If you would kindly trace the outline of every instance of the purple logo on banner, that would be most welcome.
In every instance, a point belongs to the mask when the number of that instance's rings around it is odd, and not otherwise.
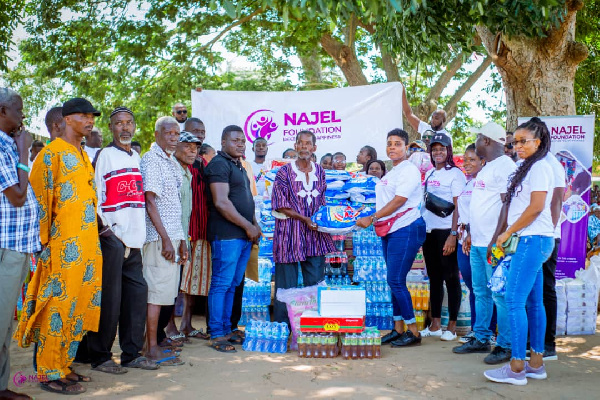
[[[268,141],[270,138],[272,133],[277,130],[278,126],[273,120],[274,111],[265,109],[261,109],[251,113],[246,119],[244,127],[244,132],[246,137],[250,143],[253,143],[256,139],[260,137],[264,138]]]

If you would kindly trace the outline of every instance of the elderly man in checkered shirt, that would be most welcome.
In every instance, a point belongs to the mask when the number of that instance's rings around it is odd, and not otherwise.
[[[10,371],[9,352],[15,308],[22,284],[28,273],[31,254],[41,250],[38,205],[28,179],[28,164],[29,148],[32,142],[31,134],[23,129],[23,103],[21,97],[15,92],[6,88],[0,88],[0,254],[0,399],[31,399],[27,395],[16,393],[7,389]]]

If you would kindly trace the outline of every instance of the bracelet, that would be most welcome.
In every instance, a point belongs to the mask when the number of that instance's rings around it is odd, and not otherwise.
[[[28,173],[30,172],[30,168],[26,165],[23,164],[19,162],[16,166],[17,168],[22,170]]]

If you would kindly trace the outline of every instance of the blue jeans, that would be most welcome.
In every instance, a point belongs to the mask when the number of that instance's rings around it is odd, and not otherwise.
[[[512,258],[506,284],[506,300],[508,309],[512,340],[512,359],[525,360],[528,329],[530,333],[531,351],[540,354],[544,352],[544,344],[546,324],[546,316],[543,301],[543,272],[542,267],[551,254],[554,246],[554,239],[550,237],[533,235],[520,237],[516,252]]]
[[[473,331],[475,325],[476,319],[476,310],[475,295],[473,289],[472,278],[472,274],[470,260],[470,256],[465,254],[462,249],[462,244],[458,243],[457,257],[458,263],[461,275],[463,280],[467,286],[470,292],[469,296],[471,319],[471,327]],[[496,318],[496,309],[494,305],[490,326],[490,331],[495,332],[497,323]]]
[[[208,325],[213,338],[219,338],[231,333],[231,318],[235,289],[242,281],[251,252],[252,244],[250,241],[242,239],[234,239],[232,240],[216,240],[211,242],[212,262],[212,272],[211,283],[208,297],[209,311],[210,316]]]
[[[487,284],[493,272],[493,267],[487,261],[487,247],[480,247],[472,246],[470,256],[473,290],[475,297],[476,320],[473,329],[476,339],[484,342],[489,340],[493,334],[490,324],[492,318],[494,303],[496,305],[498,329],[496,345],[506,349],[511,349],[510,330],[510,325],[508,319],[508,313],[505,296],[492,293]]]
[[[406,284],[406,277],[411,268],[417,253],[425,240],[426,232],[425,221],[420,217],[415,221],[407,226],[390,233],[382,238],[383,250],[384,257],[387,267],[387,280],[392,292],[392,300],[394,321],[404,320],[406,324],[411,324],[416,322],[410,293]]]

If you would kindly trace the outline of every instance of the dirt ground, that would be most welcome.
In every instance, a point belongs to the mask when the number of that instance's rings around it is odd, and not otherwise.
[[[155,371],[145,371],[130,369],[128,373],[118,376],[90,370],[89,365],[73,364],[77,372],[91,375],[93,382],[85,384],[87,392],[79,398],[94,399],[218,399],[222,398],[245,399],[274,399],[297,398],[322,399],[413,399],[417,398],[452,399],[596,399],[600,398],[600,328],[594,336],[565,337],[558,339],[559,360],[546,363],[549,379],[544,381],[529,380],[529,385],[519,387],[488,382],[481,373],[488,368],[483,362],[485,354],[467,355],[455,355],[450,350],[458,342],[443,342],[438,339],[426,338],[421,346],[403,349],[382,348],[382,358],[378,360],[300,359],[294,352],[283,355],[245,352],[239,347],[236,354],[218,353],[207,346],[207,342],[195,339],[185,346],[181,356],[187,364],[176,367],[163,367]],[[13,342],[11,349],[11,377],[18,373],[25,375],[31,374],[31,349],[21,349]],[[27,393],[37,399],[66,399],[61,395],[51,394],[41,390],[36,383],[26,382],[17,388],[12,381],[8,388]],[[195,327],[205,327],[203,319],[196,318]],[[119,355],[118,344],[113,351]]]

